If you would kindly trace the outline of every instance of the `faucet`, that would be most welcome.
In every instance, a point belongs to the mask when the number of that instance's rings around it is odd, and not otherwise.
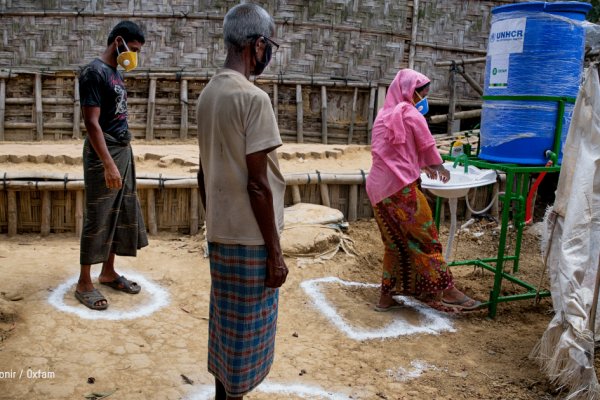
[[[463,163],[464,165],[464,172],[465,174],[468,173],[468,156],[465,154],[463,154],[455,158],[453,166],[453,168],[457,168],[456,167],[459,163]]]

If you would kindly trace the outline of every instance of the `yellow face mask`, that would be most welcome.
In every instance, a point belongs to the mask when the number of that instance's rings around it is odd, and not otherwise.
[[[117,62],[120,66],[124,68],[126,72],[128,72],[136,68],[138,64],[137,52],[130,51],[126,43],[124,41],[123,43],[127,51],[123,52],[119,52],[118,47],[117,48],[118,57],[117,58]]]

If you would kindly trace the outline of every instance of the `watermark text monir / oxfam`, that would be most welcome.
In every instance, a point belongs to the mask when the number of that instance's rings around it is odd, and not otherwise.
[[[8,370],[0,370],[0,380],[4,380],[35,379],[54,379],[56,376],[55,372],[46,370],[29,368],[13,369],[12,368]]]

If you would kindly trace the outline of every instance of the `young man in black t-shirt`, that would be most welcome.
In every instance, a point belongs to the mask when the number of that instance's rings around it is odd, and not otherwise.
[[[83,151],[85,190],[86,194],[84,224],[82,233],[80,254],[81,270],[74,296],[83,304],[92,309],[101,310],[108,308],[108,301],[93,285],[90,274],[91,264],[102,263],[102,269],[98,279],[100,283],[127,293],[138,294],[142,287],[116,272],[114,266],[115,255],[126,256],[135,256],[137,250],[148,244],[145,228],[136,192],[136,182],[133,156],[130,144],[131,135],[128,129],[127,114],[127,94],[119,66],[129,71],[137,67],[137,56],[145,41],[144,34],[138,25],[129,21],[122,21],[113,28],[108,38],[106,50],[97,58],[83,68],[80,74],[79,82],[82,111],[87,133]]]

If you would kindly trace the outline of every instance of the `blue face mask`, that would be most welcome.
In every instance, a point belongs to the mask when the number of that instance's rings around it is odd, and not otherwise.
[[[415,106],[419,112],[423,115],[425,115],[428,113],[429,109],[429,107],[427,97],[425,97],[415,104]]]

